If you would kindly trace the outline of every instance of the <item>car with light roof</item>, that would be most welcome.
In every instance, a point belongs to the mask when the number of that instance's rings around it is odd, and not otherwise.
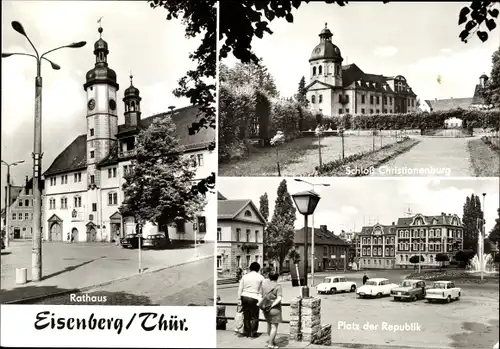
[[[450,281],[435,281],[428,290],[427,288],[425,299],[426,298],[428,302],[440,301],[444,301],[449,303],[453,300],[459,300],[461,295],[461,288],[455,286],[454,282]]]
[[[334,294],[338,292],[355,292],[357,288],[356,282],[349,281],[343,276],[330,276],[324,278],[323,282],[316,286],[317,294]]]
[[[379,298],[383,296],[388,296],[391,294],[391,290],[399,286],[393,283],[387,278],[369,278],[363,286],[359,287],[356,292],[359,298]]]
[[[398,287],[391,290],[391,296],[393,296],[395,301],[403,300],[415,301],[419,299],[424,299],[426,292],[426,285],[425,281],[421,280],[403,280]]]

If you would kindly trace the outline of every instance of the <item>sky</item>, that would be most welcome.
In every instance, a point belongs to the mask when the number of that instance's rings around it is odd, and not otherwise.
[[[58,154],[79,135],[86,132],[86,94],[83,88],[86,72],[94,67],[95,59],[93,52],[94,43],[99,37],[97,20],[102,16],[103,38],[108,44],[110,52],[108,56],[109,67],[116,71],[119,85],[118,100],[119,123],[123,123],[124,106],[122,100],[124,91],[130,84],[129,76],[132,71],[134,84],[141,92],[141,107],[143,118],[167,111],[169,106],[182,107],[189,105],[189,100],[176,98],[171,92],[177,87],[177,82],[187,70],[197,67],[187,56],[199,46],[200,38],[186,39],[183,26],[179,20],[167,21],[165,9],[152,9],[147,2],[108,1],[2,1],[2,52],[32,53],[32,49],[27,40],[12,29],[11,22],[15,20],[21,22],[35,47],[42,52],[73,42],[87,41],[86,47],[75,49],[63,49],[46,56],[61,66],[61,70],[53,70],[46,61],[42,65],[43,91],[42,95],[43,153],[42,170],[46,170]],[[2,160],[11,163],[23,159],[25,163],[10,169],[13,184],[22,184],[26,175],[32,176],[33,126],[34,104],[34,79],[36,75],[36,63],[31,57],[13,56],[2,60],[2,120],[1,125],[2,147]],[[6,183],[6,167],[2,166],[1,184],[2,188],[2,207],[4,203],[4,187]]]
[[[278,89],[283,97],[290,97],[296,93],[299,81],[303,75],[309,81],[309,58],[314,48],[319,42],[319,34],[326,22],[333,34],[332,42],[340,48],[345,64],[354,63],[366,73],[377,74],[388,76],[403,75],[423,103],[424,100],[446,98],[471,97],[482,73],[490,74],[492,65],[491,60],[492,54],[500,46],[500,26],[492,32],[489,40],[484,44],[475,36],[465,45],[458,36],[462,28],[458,26],[458,15],[461,8],[467,3],[451,2],[447,3],[425,2],[390,2],[386,4],[379,2],[351,2],[343,8],[337,5],[318,2],[303,5],[293,13],[294,23],[289,23],[282,19],[272,21],[270,27],[274,34],[264,35],[263,39],[255,38],[251,44],[257,56],[262,58],[270,73],[274,76]],[[231,55],[223,62],[231,67],[235,64],[236,59]],[[441,76],[441,84],[437,83],[437,75]]]
[[[485,179],[456,179],[400,178],[383,179],[322,178],[316,180],[303,179],[311,183],[325,183],[331,186],[316,185],[315,190],[321,197],[314,214],[314,224],[317,229],[321,225],[327,225],[328,229],[338,235],[341,230],[359,232],[362,226],[378,223],[389,226],[399,218],[404,217],[409,208],[413,214],[420,213],[424,215],[456,214],[462,219],[465,199],[472,194],[478,195],[482,198],[482,193],[486,193],[485,205],[486,233],[492,229],[498,216],[497,211],[500,200],[499,191],[499,183],[497,178]],[[251,199],[258,209],[260,196],[267,192],[269,199],[270,218],[274,209],[277,190],[282,178],[271,177],[247,178],[241,178],[220,177],[217,184],[218,191],[228,199]],[[292,178],[286,178],[288,191],[291,194],[312,189],[311,185],[296,181]],[[303,217],[297,211],[296,229],[302,228],[304,222]]]

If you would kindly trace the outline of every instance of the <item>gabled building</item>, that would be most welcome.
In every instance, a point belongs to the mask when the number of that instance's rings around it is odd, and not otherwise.
[[[231,200],[218,193],[217,226],[217,269],[222,272],[229,273],[235,273],[240,268],[245,269],[249,267],[252,262],[257,262],[263,265],[263,237],[266,221],[252,201],[253,200]]]
[[[44,200],[44,216],[43,229],[45,239],[53,241],[63,241],[70,233],[76,242],[113,241],[135,231],[135,222],[132,216],[122,216],[118,209],[125,201],[122,186],[124,182],[124,175],[134,167],[136,137],[140,131],[149,127],[155,118],[171,118],[176,126],[175,134],[183,149],[184,155],[190,158],[196,170],[196,181],[209,176],[212,172],[216,172],[215,130],[211,128],[201,130],[193,136],[188,133],[189,126],[200,118],[200,108],[195,105],[143,118],[141,112],[141,98],[139,89],[134,86],[131,75],[130,85],[124,92],[123,101],[125,108],[123,125],[118,123],[117,103],[119,86],[116,73],[108,64],[108,43],[102,39],[103,28],[98,29],[100,38],[94,43],[95,66],[87,72],[83,87],[87,95],[86,130],[80,135],[58,155],[44,174],[46,185]],[[216,201],[214,195],[207,194],[208,203],[204,212],[200,212],[195,222],[179,221],[168,227],[159,227],[150,222],[142,229],[145,236],[160,231],[167,232],[170,239],[174,241],[189,241],[214,239],[207,232],[215,230],[215,209]]]
[[[409,113],[417,110],[417,97],[403,75],[388,76],[365,73],[356,64],[342,65],[344,59],[339,48],[333,44],[331,31],[326,27],[319,33],[320,41],[314,48],[309,59],[310,71],[310,83],[306,86],[307,94],[307,99],[312,110],[321,113],[326,116],[337,116],[345,114],[376,114]]]
[[[363,226],[361,232],[358,237],[360,254],[359,257],[359,267],[367,269],[391,269],[395,267],[396,227],[394,221],[392,225],[383,225],[378,223],[372,226]]]

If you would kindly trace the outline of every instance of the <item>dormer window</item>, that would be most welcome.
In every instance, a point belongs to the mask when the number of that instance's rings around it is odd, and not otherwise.
[[[252,214],[250,210],[246,210],[244,214],[246,218],[247,217],[252,217]]]

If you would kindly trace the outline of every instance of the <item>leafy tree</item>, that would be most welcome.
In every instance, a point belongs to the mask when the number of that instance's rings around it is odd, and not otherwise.
[[[489,240],[495,244],[498,244],[499,242],[500,228],[500,208],[498,209],[497,210],[498,216],[495,220],[495,225],[489,233],[488,238]]]
[[[462,267],[466,266],[468,263],[474,256],[476,254],[474,250],[469,249],[467,250],[458,251],[455,256],[455,259],[459,262]]]
[[[299,83],[298,90],[295,96],[295,99],[301,106],[306,107],[308,106],[308,102],[306,94],[307,94],[306,84],[305,81],[305,77],[303,76],[300,81]]]
[[[205,196],[199,193],[204,189],[192,184],[195,177],[195,171],[190,160],[184,157],[180,146],[175,135],[175,125],[170,118],[156,118],[149,128],[143,130],[138,134],[136,147],[137,155],[133,170],[124,176],[126,182],[122,185],[127,203],[120,207],[120,213],[132,213],[138,222],[152,222],[168,234],[167,226],[174,223],[178,220],[192,221],[205,205]],[[215,185],[215,174],[213,178]]]
[[[296,219],[296,209],[288,192],[285,178],[280,184],[277,191],[277,197],[275,201],[275,205],[272,219],[267,228],[264,238],[264,246],[266,246],[265,252],[267,260],[275,260],[279,263],[280,271],[284,261],[294,243],[294,223]]]
[[[260,196],[260,200],[259,210],[262,215],[265,219],[267,222],[269,215],[269,204],[267,192]]]
[[[237,62],[233,68],[228,68],[221,64],[223,69],[220,73],[220,79],[233,87],[245,86],[249,86],[256,91],[265,92],[270,97],[276,98],[280,95],[275,84],[274,77],[271,75],[261,59],[259,59],[256,63],[252,62],[243,64],[244,63]]]
[[[461,25],[466,24],[459,36],[463,42],[467,43],[471,36],[475,34],[483,42],[487,41],[489,37],[488,32],[484,30],[480,30],[483,23],[490,33],[492,31],[496,28],[496,19],[499,15],[499,11],[496,7],[498,1],[471,1],[470,5],[463,7],[460,12],[458,24]]]
[[[491,103],[495,107],[500,108],[500,47],[492,54],[492,68],[489,79],[487,80],[485,88],[481,92],[486,104],[490,105]],[[498,119],[497,122],[498,125]]]
[[[424,262],[424,257],[421,255],[415,255],[411,257],[410,256],[409,262],[410,260],[410,263],[414,264],[418,264],[419,262],[419,256],[420,258],[420,262]]]
[[[289,250],[288,257],[289,259],[294,265],[299,263],[300,261],[300,253],[296,250],[293,248]]]
[[[441,262],[443,267],[445,266],[445,262],[448,262],[449,260],[449,256],[443,253],[440,253],[436,255],[436,262]]]
[[[483,219],[483,213],[481,209],[481,205],[479,196],[471,194],[471,196],[466,198],[466,201],[463,208],[463,219],[462,217],[464,241],[463,244],[464,249],[470,249],[477,253],[477,246],[479,230],[481,228],[478,224],[478,219],[481,220]]]

